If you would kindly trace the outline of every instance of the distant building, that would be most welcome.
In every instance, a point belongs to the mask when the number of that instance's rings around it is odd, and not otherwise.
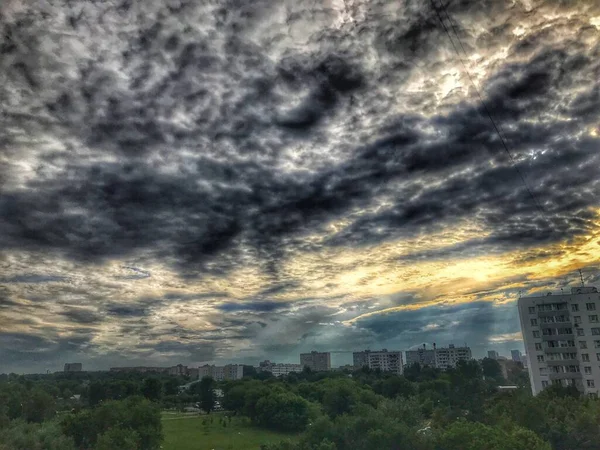
[[[329,352],[319,352],[313,351],[309,353],[304,353],[300,354],[300,364],[303,368],[306,367],[310,368],[313,372],[327,371],[331,370],[331,360]]]
[[[282,363],[274,363],[268,360],[259,363],[258,371],[271,372],[275,377],[282,376],[290,374],[288,373],[293,373],[302,372],[303,368],[302,364]]]
[[[110,372],[119,372],[152,373],[160,373],[172,375],[176,375],[184,376],[189,375],[189,371],[188,367],[178,364],[177,366],[167,367],[140,366],[124,367],[114,367],[110,368]]]
[[[415,350],[410,350],[406,351],[406,365],[409,366],[417,363],[423,366],[427,365],[428,366],[435,367],[435,349],[427,349],[425,343],[423,346]]]
[[[333,370],[344,371],[349,371],[353,372],[358,369],[356,367],[356,366],[348,364],[337,367],[337,368]]]
[[[402,352],[398,351],[389,351],[385,348],[380,351],[370,351],[367,353],[368,367],[372,370],[380,370],[386,372],[392,372],[399,375],[403,373],[403,363]]]
[[[166,373],[170,375],[180,376],[184,376],[188,375],[188,367],[180,364],[176,366],[170,367],[166,369]]]
[[[517,362],[521,362],[521,359],[522,355],[520,351],[521,350],[511,350],[511,357],[512,361]]]
[[[600,386],[600,367],[597,362],[600,358],[598,351],[600,347],[600,294],[595,286],[572,288],[570,293],[540,295],[520,298],[518,304],[522,333],[525,344],[532,392],[536,395],[551,384],[576,387],[579,391],[591,397],[597,397]]]
[[[490,350],[487,352],[488,358],[496,360],[500,357],[499,356],[498,352],[493,350]]]
[[[64,372],[81,372],[82,370],[82,364],[80,363],[65,363],[64,368]]]
[[[127,372],[148,373],[162,373],[167,369],[163,367],[137,366],[134,367],[114,367],[110,368],[110,372]]]
[[[435,348],[435,359],[436,357],[435,367],[443,370],[455,367],[458,361],[467,361],[472,359],[472,353],[470,347],[455,347],[452,343],[446,348]]]
[[[194,380],[198,379],[199,375],[199,369],[197,368],[189,368],[188,371],[187,375],[191,378],[190,379]]]
[[[357,352],[353,352],[353,365],[356,369],[360,369],[364,367],[368,367],[368,355],[370,352],[370,350],[365,350],[363,351]]]
[[[217,381],[230,380],[238,380],[243,378],[243,365],[233,364],[222,366],[209,365],[205,365],[198,368],[198,378],[201,379],[205,377],[210,377]]]
[[[523,365],[523,367],[527,369],[528,367],[528,361],[527,354],[523,354],[521,357],[521,362]]]

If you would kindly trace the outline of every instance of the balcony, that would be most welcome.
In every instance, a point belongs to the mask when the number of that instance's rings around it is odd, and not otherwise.
[[[551,380],[572,379],[582,379],[583,377],[581,372],[574,372],[556,373],[550,372],[549,375],[549,379]]]
[[[559,341],[572,340],[574,339],[574,335],[575,334],[572,333],[568,334],[548,335],[542,335],[542,340],[545,341],[551,341],[555,340]]]
[[[549,366],[554,366],[573,365],[579,365],[580,361],[576,359],[563,359],[561,360],[547,360],[546,363]]]
[[[562,315],[569,316],[569,312],[567,308],[563,310],[542,311],[537,312],[538,317],[548,317]]]
[[[544,352],[547,353],[576,353],[577,351],[577,347],[573,346],[569,346],[567,347],[548,347],[544,348]]]
[[[564,322],[545,323],[541,323],[539,326],[542,328],[550,328],[563,327],[566,325],[570,326],[573,324],[569,321],[562,321]]]

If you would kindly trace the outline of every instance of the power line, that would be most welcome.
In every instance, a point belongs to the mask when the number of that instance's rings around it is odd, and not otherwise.
[[[501,131],[501,126],[496,123],[491,112],[482,96],[459,51],[450,34],[449,30],[444,22],[436,5],[435,0],[430,0],[432,6],[457,55],[459,60],[476,92],[486,114],[490,120],[501,142],[503,147],[516,171],[521,179],[528,193],[532,199],[537,209],[546,220],[549,221],[542,206],[537,199],[528,184],[524,175],[517,165],[515,160],[505,140]],[[468,55],[460,38],[455,25],[447,11],[447,9],[442,0],[440,0],[440,4],[451,26],[463,52],[467,58]]]

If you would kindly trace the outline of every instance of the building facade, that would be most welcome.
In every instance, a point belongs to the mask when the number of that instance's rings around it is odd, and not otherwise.
[[[472,359],[472,353],[470,348],[465,346],[463,347],[456,347],[451,343],[447,348],[434,348],[435,356],[435,367],[444,370],[450,368],[454,368],[459,361],[467,361]]]
[[[300,354],[300,364],[302,368],[306,367],[310,368],[313,372],[325,371],[329,371],[331,368],[331,358],[329,352],[319,352],[313,351],[309,353],[304,353]]]
[[[422,366],[426,366],[435,367],[435,350],[431,349],[426,349],[426,347],[423,347],[416,350],[410,350],[406,351],[406,365],[408,366],[412,365],[416,363]]]
[[[272,373],[276,377],[280,376],[284,376],[293,373],[302,372],[303,368],[302,364],[282,363],[274,363],[268,360],[259,363],[259,371],[263,371]]]
[[[521,326],[527,357],[532,391],[534,396],[551,384],[559,383],[565,386],[574,386],[589,397],[597,397],[600,384],[600,295],[595,287],[571,288],[570,294],[553,295],[549,293],[542,296],[521,297],[518,304]]]
[[[398,351],[389,351],[385,348],[380,351],[372,351],[368,352],[368,367],[372,370],[380,370],[386,372],[392,372],[399,375],[403,373],[403,363],[402,352]]]
[[[498,352],[493,350],[490,350],[487,352],[488,358],[496,360],[500,357],[499,356]]]
[[[370,350],[365,350],[363,351],[357,352],[353,352],[353,365],[356,369],[360,369],[364,367],[368,367],[368,355],[370,352]]]
[[[520,351],[518,350],[511,350],[511,357],[512,361],[517,362],[521,362],[522,355]]]
[[[217,381],[230,380],[238,380],[243,378],[243,365],[233,364],[222,366],[208,365],[208,364],[198,368],[198,378],[201,379],[205,377],[210,377]]]
[[[80,363],[65,363],[64,368],[64,372],[81,372],[82,370],[82,364]]]

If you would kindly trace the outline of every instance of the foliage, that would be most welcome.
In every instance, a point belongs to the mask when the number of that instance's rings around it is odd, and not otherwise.
[[[96,450],[139,450],[140,436],[134,431],[122,428],[112,428],[99,435],[95,449]]]
[[[160,399],[162,395],[162,383],[158,378],[152,377],[144,380],[141,390],[143,396],[152,401],[156,401]]]
[[[131,397],[123,401],[108,401],[93,410],[86,410],[76,414],[71,414],[65,417],[62,422],[63,433],[72,437],[76,445],[81,448],[87,448],[95,446],[98,438],[109,430],[120,429],[128,433],[130,438],[134,439],[139,450],[151,450],[159,448],[162,437],[162,427],[160,417],[160,412],[154,403],[140,397]],[[115,431],[103,438],[103,446],[107,444],[112,439],[122,439],[123,433],[119,434]]]
[[[271,429],[282,431],[300,431],[306,428],[309,420],[309,413],[308,402],[299,396],[291,393],[283,393],[275,392],[259,400],[256,405],[256,409],[257,413],[256,422],[261,425]]]
[[[481,423],[469,422],[465,420],[460,420],[449,425],[440,435],[437,440],[437,449],[444,450],[551,450],[550,445],[544,441],[533,432],[516,426],[510,430],[505,430],[498,427],[489,426]]]
[[[41,424],[33,423],[29,423],[19,420],[0,430],[0,450],[75,450],[75,446],[72,439],[62,434],[59,426],[53,421],[47,421]]]

